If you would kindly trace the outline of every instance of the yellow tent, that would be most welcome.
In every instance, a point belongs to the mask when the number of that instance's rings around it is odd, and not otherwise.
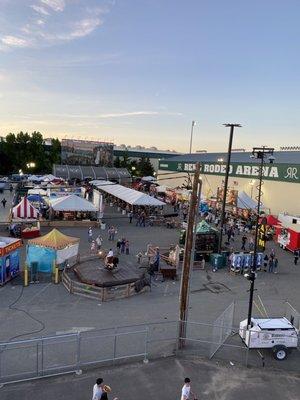
[[[56,250],[60,250],[65,248],[68,246],[78,243],[80,239],[78,238],[73,237],[65,235],[58,230],[57,229],[53,229],[52,231],[45,235],[44,236],[28,240],[28,244],[30,245],[43,246],[41,247],[51,248]]]

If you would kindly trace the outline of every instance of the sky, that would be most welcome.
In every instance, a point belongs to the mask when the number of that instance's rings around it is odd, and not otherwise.
[[[208,0],[0,0],[0,137],[12,132],[38,130],[46,137],[106,140],[119,144],[153,146],[185,152],[189,149],[191,122],[195,119],[193,150],[223,151],[227,149],[229,131],[222,123],[238,123],[243,126],[235,131],[233,148],[249,148],[260,145],[279,146],[299,145],[300,119],[300,4],[299,0]]]

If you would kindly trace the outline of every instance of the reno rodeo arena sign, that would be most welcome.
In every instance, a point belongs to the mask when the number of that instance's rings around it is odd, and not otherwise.
[[[266,164],[263,168],[263,173],[264,179],[276,181],[287,182],[300,183],[300,165],[280,164]],[[229,171],[229,175],[233,177],[250,178],[257,178],[259,175],[259,165],[255,164],[235,163],[231,163]],[[164,170],[182,172],[188,172],[192,173],[195,169],[196,163],[190,163],[171,161],[166,162],[162,159],[159,164],[159,169]],[[209,175],[217,175],[221,176],[226,174],[226,164],[218,162],[214,163],[205,163],[201,163],[201,173]]]

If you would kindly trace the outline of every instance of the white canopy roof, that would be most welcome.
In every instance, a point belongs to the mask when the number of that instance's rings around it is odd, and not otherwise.
[[[27,193],[29,195],[31,195],[38,194],[42,196],[46,196],[47,195],[47,191],[41,188],[36,187],[32,189],[29,189]]]
[[[243,191],[242,191],[238,193],[237,206],[237,207],[241,209],[256,210],[257,208],[257,201],[253,199],[249,196]],[[263,208],[263,205],[260,207]]]
[[[43,177],[40,177],[35,175],[31,175],[28,177],[28,181],[33,181],[37,182],[38,181],[42,181],[43,179]]]
[[[50,200],[52,209],[55,211],[75,211],[90,212],[94,212],[98,211],[97,207],[94,206],[91,202],[73,194],[71,194],[71,195],[53,199]]]
[[[152,176],[145,176],[141,178],[142,181],[153,182],[157,181],[156,180],[156,178]]]
[[[107,181],[92,181],[93,184],[101,190],[112,195],[113,196],[118,198],[124,201],[129,204],[133,205],[146,206],[164,206],[165,203],[157,199],[142,192],[137,191],[133,189],[125,187],[124,186]]]
[[[47,182],[52,181],[56,179],[59,179],[57,178],[53,175],[52,174],[48,174],[48,175],[43,176],[43,181]]]

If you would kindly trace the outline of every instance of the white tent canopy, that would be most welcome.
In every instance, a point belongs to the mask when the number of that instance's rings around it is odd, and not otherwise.
[[[30,175],[28,178],[28,181],[41,182],[43,179],[43,177],[38,176],[34,175]]]
[[[56,179],[59,179],[57,178],[53,175],[52,174],[48,174],[48,175],[43,176],[43,181],[48,182],[52,181]]]
[[[156,178],[152,176],[145,176],[141,178],[142,181],[151,182],[155,182],[156,180]]]
[[[37,195],[37,194],[42,196],[46,196],[47,195],[47,191],[41,188],[37,187],[33,188],[35,189],[29,189],[27,193],[29,195]]]
[[[54,211],[72,211],[77,212],[75,211],[81,212],[79,211],[86,212],[94,212],[98,211],[97,207],[94,206],[91,202],[73,194],[71,194],[71,195],[58,198],[51,200],[51,206]]]
[[[157,199],[142,192],[137,191],[112,182],[92,181],[93,184],[99,189],[117,198],[118,198],[131,205],[146,206],[164,206],[165,203]]]
[[[243,191],[242,191],[238,193],[237,206],[237,207],[241,209],[256,210],[257,208],[257,201],[253,199],[249,196]],[[264,208],[262,204],[260,208]]]

